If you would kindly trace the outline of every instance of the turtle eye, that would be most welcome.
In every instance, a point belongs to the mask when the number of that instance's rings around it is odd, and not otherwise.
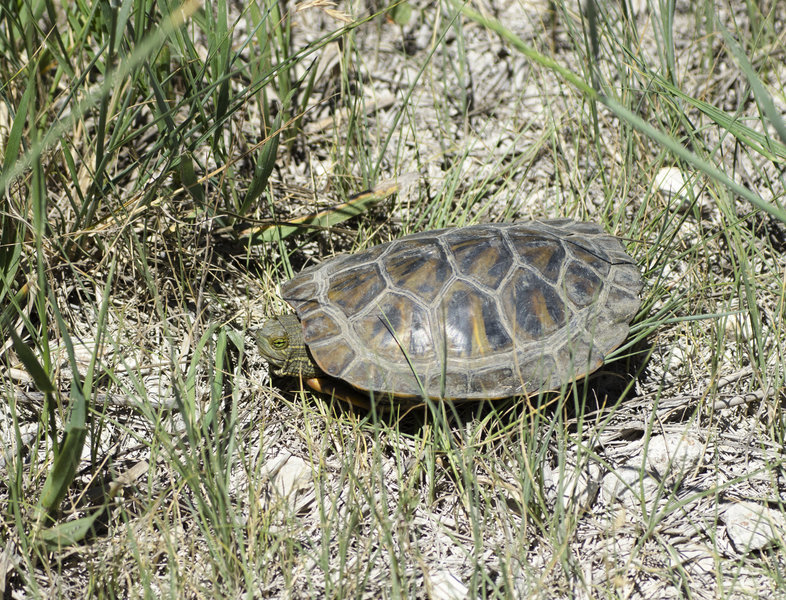
[[[272,347],[278,349],[283,349],[288,347],[288,339],[285,337],[272,338],[271,343]]]

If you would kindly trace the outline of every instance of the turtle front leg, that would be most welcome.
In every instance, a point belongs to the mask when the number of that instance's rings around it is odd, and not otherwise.
[[[305,383],[315,391],[344,401],[352,405],[368,411],[372,411],[372,405],[369,396],[357,390],[348,384],[326,377],[305,379]],[[395,410],[402,416],[414,409],[424,407],[425,403],[417,397],[412,397],[411,402],[396,396],[398,401],[394,404],[382,403],[375,403],[377,413],[387,414]]]
[[[306,379],[305,383],[317,392],[333,397],[338,398],[354,406],[370,411],[372,407],[368,397],[351,387],[331,379],[323,377]],[[378,406],[383,412],[387,412],[387,408]]]

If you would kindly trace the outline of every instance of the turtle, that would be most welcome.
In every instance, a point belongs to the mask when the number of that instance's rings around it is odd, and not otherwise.
[[[641,272],[618,238],[608,234],[597,224],[567,219],[547,219],[522,222],[478,224],[417,233],[352,254],[340,255],[304,270],[280,286],[281,296],[296,312],[268,319],[257,332],[257,345],[275,375],[299,377],[317,391],[332,393],[362,407],[424,400],[475,400],[498,399],[553,390],[598,370],[607,355],[626,341],[631,321],[640,307]]]

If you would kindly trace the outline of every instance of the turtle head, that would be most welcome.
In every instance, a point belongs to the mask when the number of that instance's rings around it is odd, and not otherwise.
[[[301,323],[295,314],[286,314],[271,319],[265,322],[256,334],[258,347],[262,355],[270,364],[275,375],[284,376],[302,377],[306,379],[317,377],[323,374],[321,370],[312,359],[307,350]]]

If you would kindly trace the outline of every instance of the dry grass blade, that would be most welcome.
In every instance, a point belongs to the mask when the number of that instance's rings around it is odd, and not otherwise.
[[[348,24],[352,24],[354,21],[351,16],[339,10],[335,10],[336,3],[329,0],[308,0],[297,5],[296,13],[315,8],[323,11],[327,15],[336,20]]]

